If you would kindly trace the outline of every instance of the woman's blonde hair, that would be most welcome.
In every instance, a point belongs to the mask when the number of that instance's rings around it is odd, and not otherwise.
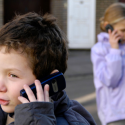
[[[115,3],[109,6],[106,10],[103,17],[100,19],[100,27],[102,31],[105,31],[104,23],[106,20],[109,24],[113,25],[119,22],[124,19],[125,19],[125,4],[123,3],[118,2],[120,3]]]

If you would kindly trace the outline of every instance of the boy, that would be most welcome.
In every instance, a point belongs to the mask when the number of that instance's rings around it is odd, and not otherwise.
[[[17,15],[14,20],[6,24],[1,28],[0,33],[0,94],[0,102],[1,106],[0,113],[0,125],[6,125],[8,120],[7,118],[7,114],[14,118],[14,122],[10,123],[10,125],[78,125],[76,124],[83,125],[96,125],[93,119],[91,116],[78,102],[69,100],[64,90],[63,91],[52,97],[53,102],[49,102],[49,87],[50,86],[46,85],[43,90],[38,79],[42,78],[52,73],[60,71],[60,72],[64,73],[67,67],[67,41],[63,34],[59,28],[56,23],[56,19],[52,16],[46,15],[42,17],[35,13],[28,13],[24,15]],[[35,83],[37,92],[37,99],[33,93],[29,87],[33,83]],[[29,100],[25,98],[20,96],[20,90],[24,88],[28,96]]]

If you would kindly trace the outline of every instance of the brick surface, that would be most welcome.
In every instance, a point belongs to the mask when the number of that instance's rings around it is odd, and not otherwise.
[[[63,32],[67,34],[67,0],[51,0],[51,12],[57,19],[58,23],[60,27],[63,31]]]
[[[61,29],[67,34],[67,6],[68,8],[67,3],[68,0],[51,0],[51,13],[55,16],[57,17],[58,21],[58,23]],[[100,22],[99,20],[103,15],[106,8],[113,3],[120,1],[118,0],[96,0],[96,30],[95,28],[96,35],[97,37],[97,34],[101,31],[100,28]]]
[[[0,29],[3,24],[3,0],[0,0]]]
[[[68,8],[67,1],[69,0],[51,0],[50,2],[51,6],[50,4],[51,8],[51,12],[57,19],[57,21],[61,29],[62,29],[65,34],[67,34],[67,6]],[[97,34],[101,31],[100,28],[100,22],[99,20],[103,15],[106,8],[113,3],[120,1],[118,0],[96,0],[96,30],[95,28],[96,35],[97,37]],[[3,24],[3,16],[4,18],[3,11],[3,0],[0,0],[0,28]]]

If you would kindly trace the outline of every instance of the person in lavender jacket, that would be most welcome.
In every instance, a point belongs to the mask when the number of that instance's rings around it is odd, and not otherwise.
[[[96,96],[98,112],[98,115],[102,124],[103,125],[125,125],[125,4],[121,3],[114,3],[107,8],[104,14],[104,18],[103,16],[100,21],[100,25],[102,32],[98,36],[98,42],[92,47],[91,52],[91,60],[93,65],[94,81],[95,86],[96,90]],[[109,28],[108,33],[106,33],[105,28],[108,24],[112,25],[114,30],[112,32]],[[119,40],[121,40],[120,44]]]

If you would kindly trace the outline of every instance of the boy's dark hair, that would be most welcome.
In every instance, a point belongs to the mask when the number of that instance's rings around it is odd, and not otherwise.
[[[61,72],[64,73],[67,67],[68,52],[67,51],[67,40],[62,32],[56,23],[56,18],[51,15],[47,14],[43,16],[43,17],[38,14],[30,12],[24,15],[16,15],[16,17],[11,21],[3,26],[0,30],[0,46],[5,46],[8,53],[9,52],[11,48],[17,51],[21,50],[21,54],[22,53],[26,54],[30,62],[30,65],[33,71],[33,73],[36,77],[38,79],[50,74],[52,70],[57,69]]]

